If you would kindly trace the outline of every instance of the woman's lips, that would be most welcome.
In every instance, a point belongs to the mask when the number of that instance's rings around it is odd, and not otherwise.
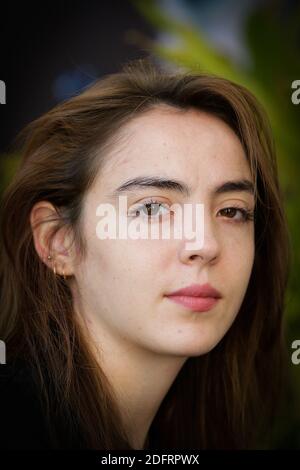
[[[207,311],[214,307],[220,298],[222,297],[219,291],[214,288],[208,283],[201,285],[197,284],[193,284],[189,286],[170,293],[166,296],[171,300],[182,305],[191,310],[200,312]]]
[[[169,299],[176,303],[180,304],[189,309],[193,311],[203,312],[209,310],[215,306],[219,299],[220,298],[209,297],[179,296],[176,295],[172,296],[167,296]]]

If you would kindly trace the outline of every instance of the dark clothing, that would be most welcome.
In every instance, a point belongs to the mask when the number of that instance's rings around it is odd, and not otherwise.
[[[64,420],[53,419],[55,432],[50,431],[40,399],[40,394],[35,381],[33,377],[31,368],[23,361],[19,359],[14,362],[0,365],[0,450],[13,449],[17,450],[26,449],[30,450],[47,449],[80,449],[82,444],[78,434],[74,435],[66,426]]]

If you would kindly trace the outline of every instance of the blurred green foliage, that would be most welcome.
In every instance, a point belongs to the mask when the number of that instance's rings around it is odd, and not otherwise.
[[[18,154],[14,153],[9,153],[11,154],[4,154],[0,155],[0,194],[2,194],[4,190],[8,185],[12,179],[19,165],[20,161],[20,157]]]
[[[167,15],[156,0],[131,0],[135,7],[157,32],[171,35],[176,45],[165,45],[162,41],[149,39],[137,31],[130,31],[130,40],[148,51],[166,63],[182,69],[207,72],[227,78],[246,87],[253,92],[266,109],[273,131],[277,150],[279,175],[284,197],[291,238],[292,252],[292,266],[286,298],[286,336],[287,346],[292,354],[291,344],[294,339],[300,339],[300,291],[299,287],[300,267],[300,234],[298,222],[300,218],[300,186],[299,182],[300,170],[300,145],[298,136],[300,129],[300,105],[292,104],[292,82],[300,79],[299,47],[300,43],[300,4],[296,3],[288,12],[283,0],[258,5],[247,18],[244,33],[245,40],[251,59],[251,66],[239,65],[228,56],[220,53],[206,38],[202,31],[189,23],[180,21]],[[300,402],[297,398],[300,394],[300,367],[293,364],[288,364],[291,380],[288,399],[285,408],[279,411],[278,424],[273,432],[272,447],[300,448]]]

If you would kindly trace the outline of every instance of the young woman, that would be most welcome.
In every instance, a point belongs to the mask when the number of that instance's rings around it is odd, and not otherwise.
[[[261,446],[260,437],[274,415],[281,388],[285,356],[283,329],[284,296],[289,268],[288,234],[278,178],[273,141],[264,111],[251,93],[241,86],[221,78],[197,73],[166,73],[147,58],[127,63],[120,72],[102,78],[77,96],[60,104],[28,126],[23,142],[21,166],[3,197],[1,216],[1,321],[0,338],[6,342],[7,364],[1,366],[1,445],[11,448],[157,449],[161,448],[238,449]],[[163,238],[121,237],[98,237],[99,209],[107,205],[116,209],[118,220],[161,228],[166,224],[175,225],[175,209],[187,205],[203,207],[203,241],[191,247],[188,236]]]

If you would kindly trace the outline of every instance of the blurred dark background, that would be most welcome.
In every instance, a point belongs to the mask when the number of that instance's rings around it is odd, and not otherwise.
[[[6,84],[6,106],[0,106],[1,129],[0,134],[0,153],[5,152],[18,131],[28,122],[45,112],[58,102],[67,97],[100,76],[118,70],[122,62],[145,54],[141,47],[130,44],[125,35],[132,29],[137,29],[153,37],[153,29],[131,3],[125,0],[102,1],[98,0],[79,1],[75,0],[57,0],[41,2],[31,1],[22,2],[21,1],[1,2],[1,18],[0,41],[1,46],[0,77]]]

